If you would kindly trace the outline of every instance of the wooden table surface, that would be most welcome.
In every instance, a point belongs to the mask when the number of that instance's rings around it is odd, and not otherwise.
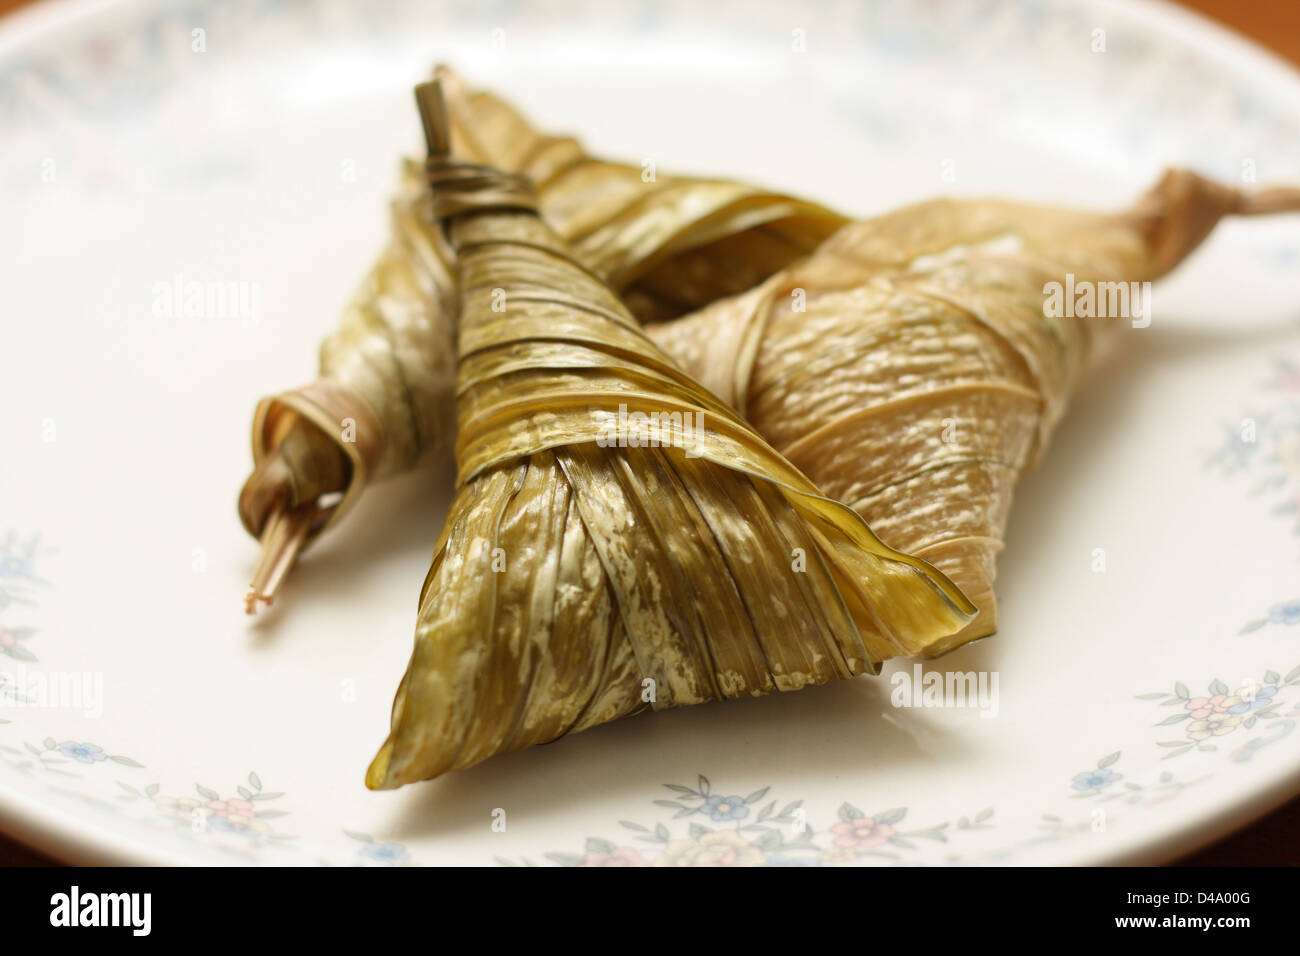
[[[1290,866],[1300,864],[1300,798],[1296,798],[1260,821],[1179,862],[1182,866]],[[1295,64],[1300,65],[1300,0],[1180,0],[1181,4],[1220,22],[1245,35]],[[57,861],[0,835],[0,866],[58,865]],[[34,0],[0,0],[0,14],[25,6]]]

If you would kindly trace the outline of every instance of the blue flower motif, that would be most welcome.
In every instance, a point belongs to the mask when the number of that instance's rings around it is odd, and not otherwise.
[[[90,743],[80,743],[69,740],[59,744],[58,749],[61,753],[82,763],[91,764],[107,759],[107,755],[103,752],[101,747]]]
[[[204,818],[207,826],[211,831],[233,834],[255,841],[260,840],[263,834],[256,829],[243,823],[233,821],[218,813],[211,813]]]
[[[1264,686],[1255,691],[1254,700],[1244,700],[1228,709],[1228,713],[1235,714],[1242,714],[1252,710],[1264,709],[1272,704],[1272,698],[1277,694],[1277,688],[1273,686]]]
[[[1221,462],[1229,473],[1245,469],[1250,466],[1260,447],[1260,442],[1243,440],[1239,427],[1234,425],[1226,428],[1222,444],[1210,459],[1211,463]]]
[[[1300,624],[1300,600],[1294,600],[1289,602],[1277,604],[1269,609],[1269,620],[1274,623],[1289,625]]]
[[[1099,769],[1091,771],[1086,771],[1075,775],[1072,781],[1072,787],[1077,790],[1083,792],[1099,791],[1121,779],[1123,775],[1110,770]]]
[[[29,578],[32,573],[30,563],[17,555],[5,555],[0,561],[0,578],[15,579]]]
[[[701,808],[701,812],[707,813],[713,821],[738,820],[748,816],[749,810],[742,798],[738,796],[722,796],[715,795],[707,797],[705,803]]]
[[[402,845],[395,843],[386,843],[372,842],[364,845],[360,851],[361,856],[383,864],[394,865],[405,863],[410,857],[409,851]]]
[[[35,560],[39,549],[39,537],[34,537],[24,543],[19,541],[13,532],[9,532],[0,544],[0,580],[17,581],[37,581],[35,573]]]

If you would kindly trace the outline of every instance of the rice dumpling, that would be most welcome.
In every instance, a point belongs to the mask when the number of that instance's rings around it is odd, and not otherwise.
[[[796,689],[873,670],[886,656],[919,654],[966,626],[974,606],[929,565],[884,546],[855,512],[822,494],[725,406],[654,347],[623,303],[538,216],[532,188],[523,177],[452,159],[437,82],[417,90],[431,153],[427,168],[435,218],[444,224],[457,279],[457,488],[420,599],[415,648],[394,703],[391,732],[366,775],[368,787],[393,788],[609,721],[645,707],[661,708]]]
[[[262,541],[262,556],[245,601],[251,614],[259,602],[270,603],[301,549],[349,511],[370,482],[408,470],[449,432],[455,347],[446,305],[453,290],[444,246],[432,235],[422,163],[404,162],[401,191],[392,205],[392,239],[354,296],[337,330],[323,342],[318,381],[261,401],[253,423],[254,470],[240,495],[239,512],[248,532]],[[533,179],[541,208],[553,228],[572,244],[576,259],[623,294],[632,311],[642,320],[671,318],[750,287],[815,248],[848,220],[820,206],[754,187],[722,181],[650,175],[639,165],[609,163],[588,157],[575,140],[537,134],[504,100],[466,90],[445,66],[435,71],[447,92],[453,143],[459,156]]]
[[[847,226],[809,257],[751,290],[675,322],[649,327],[648,334],[674,359],[744,415],[749,423],[828,494],[855,508],[890,545],[926,559],[947,574],[982,610],[965,631],[932,648],[941,653],[996,628],[995,572],[1016,482],[1041,454],[1101,336],[1150,323],[1150,294],[1140,285],[1165,275],[1189,254],[1224,215],[1254,215],[1300,209],[1300,190],[1277,189],[1248,193],[1221,186],[1188,171],[1171,171],[1129,211],[1101,214],[997,201],[932,200]],[[1065,287],[1094,296],[1087,310],[1053,308]]]

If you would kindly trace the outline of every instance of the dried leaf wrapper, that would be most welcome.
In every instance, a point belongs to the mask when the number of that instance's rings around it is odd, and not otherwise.
[[[830,499],[648,340],[629,310],[535,215],[524,208],[475,208],[471,191],[450,201],[450,239],[459,259],[458,486],[421,598],[415,649],[394,706],[392,730],[366,778],[370,787],[387,788],[426,778],[631,713],[648,703],[659,708],[790,690],[872,670],[886,656],[917,653],[964,627],[973,608],[956,587],[928,565],[884,546],[854,511]],[[435,165],[435,187],[454,191],[463,178]]]

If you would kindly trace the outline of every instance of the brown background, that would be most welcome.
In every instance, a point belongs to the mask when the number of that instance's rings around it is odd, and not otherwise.
[[[1295,865],[1300,862],[1300,797],[1257,823],[1181,862],[1185,865]],[[1287,0],[1181,0],[1182,5],[1200,12],[1244,34],[1295,64],[1300,65],[1300,1]],[[0,835],[0,865],[50,865],[56,862]],[[0,15],[28,4],[32,0],[0,0]]]

